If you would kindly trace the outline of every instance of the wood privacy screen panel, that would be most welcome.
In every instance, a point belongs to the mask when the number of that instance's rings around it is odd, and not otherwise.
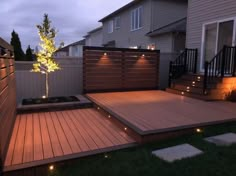
[[[6,57],[1,57],[0,55],[0,147],[1,153],[0,158],[4,161],[7,151],[8,145],[11,135],[15,120],[16,114],[16,91],[15,80],[14,65],[14,61],[12,58]]]
[[[90,47],[84,47],[83,56],[84,65],[83,76],[83,89],[85,93],[92,92],[115,91],[135,90],[150,89],[157,89],[159,85],[159,51],[129,49],[119,48]]]

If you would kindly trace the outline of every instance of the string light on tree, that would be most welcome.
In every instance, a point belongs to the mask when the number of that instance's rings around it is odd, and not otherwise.
[[[33,64],[33,67],[32,72],[39,72],[43,74],[45,74],[46,88],[46,97],[48,97],[49,93],[49,87],[48,83],[49,79],[49,75],[50,73],[60,69],[59,65],[56,62],[53,58],[53,55],[60,47],[57,48],[55,44],[55,40],[56,34],[57,33],[55,28],[51,27],[51,22],[47,14],[44,14],[44,19],[42,24],[41,25],[37,25],[39,37],[40,37],[40,44],[39,44],[41,48],[36,54],[37,58],[37,62]]]

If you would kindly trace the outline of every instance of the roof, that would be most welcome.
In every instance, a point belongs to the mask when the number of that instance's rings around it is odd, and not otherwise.
[[[178,20],[165,26],[161,27],[147,33],[146,35],[151,37],[154,36],[163,34],[173,32],[186,32],[186,28],[187,18],[183,18],[183,19]]]
[[[9,51],[13,51],[13,49],[12,45],[11,45],[3,39],[0,37],[0,47],[6,49],[11,50]]]
[[[116,15],[122,11],[127,9],[140,2],[144,0],[134,0],[132,1],[126,5],[122,7],[110,14],[106,16],[100,20],[98,21],[101,22],[102,22],[111,17]]]
[[[83,36],[85,38],[89,37],[91,34],[96,32],[100,30],[102,30],[102,26],[98,27],[88,32],[87,35]]]
[[[69,47],[72,46],[81,45],[85,45],[85,39],[78,41],[70,44],[62,48],[61,48],[55,52],[63,51],[66,52],[69,52]]]

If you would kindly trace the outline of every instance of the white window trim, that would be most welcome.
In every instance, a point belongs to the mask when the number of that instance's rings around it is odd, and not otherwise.
[[[129,31],[135,31],[141,29],[143,27],[142,20],[141,22],[140,16],[142,16],[143,9],[142,11],[143,7],[141,6],[140,6],[132,10],[131,11],[130,16],[131,16],[130,20],[131,30]],[[132,26],[133,28],[132,23],[132,13],[136,11],[137,9],[140,14],[141,12],[141,15],[138,15],[138,23],[140,23],[140,22],[142,23],[138,25],[138,28],[135,28],[135,24],[133,29]],[[136,21],[135,19],[134,21]]]
[[[203,23],[202,27],[202,31],[201,46],[200,64],[200,72],[204,72],[204,67],[203,69],[204,63],[204,52],[205,44],[206,30],[206,26],[212,24],[216,23],[217,25],[217,32],[216,41],[215,54],[217,54],[218,48],[218,39],[219,25],[221,22],[232,21],[234,21],[233,36],[232,42],[232,46],[236,46],[236,38],[235,40],[236,34],[236,15],[235,17],[227,18],[219,20],[210,21],[210,22]]]

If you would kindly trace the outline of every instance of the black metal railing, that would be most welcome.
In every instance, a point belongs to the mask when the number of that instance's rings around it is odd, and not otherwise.
[[[215,81],[218,78],[222,78],[226,76],[231,76],[235,77],[236,73],[236,47],[226,46],[224,46],[213,59],[209,62],[206,61],[204,67],[205,71],[204,72],[203,91],[204,92],[206,92],[207,88],[207,85],[211,82]]]
[[[171,86],[171,81],[174,79],[176,79],[187,73],[196,73],[197,71],[197,66],[198,50],[196,49],[185,49],[175,60],[170,62],[169,69],[169,86]]]

